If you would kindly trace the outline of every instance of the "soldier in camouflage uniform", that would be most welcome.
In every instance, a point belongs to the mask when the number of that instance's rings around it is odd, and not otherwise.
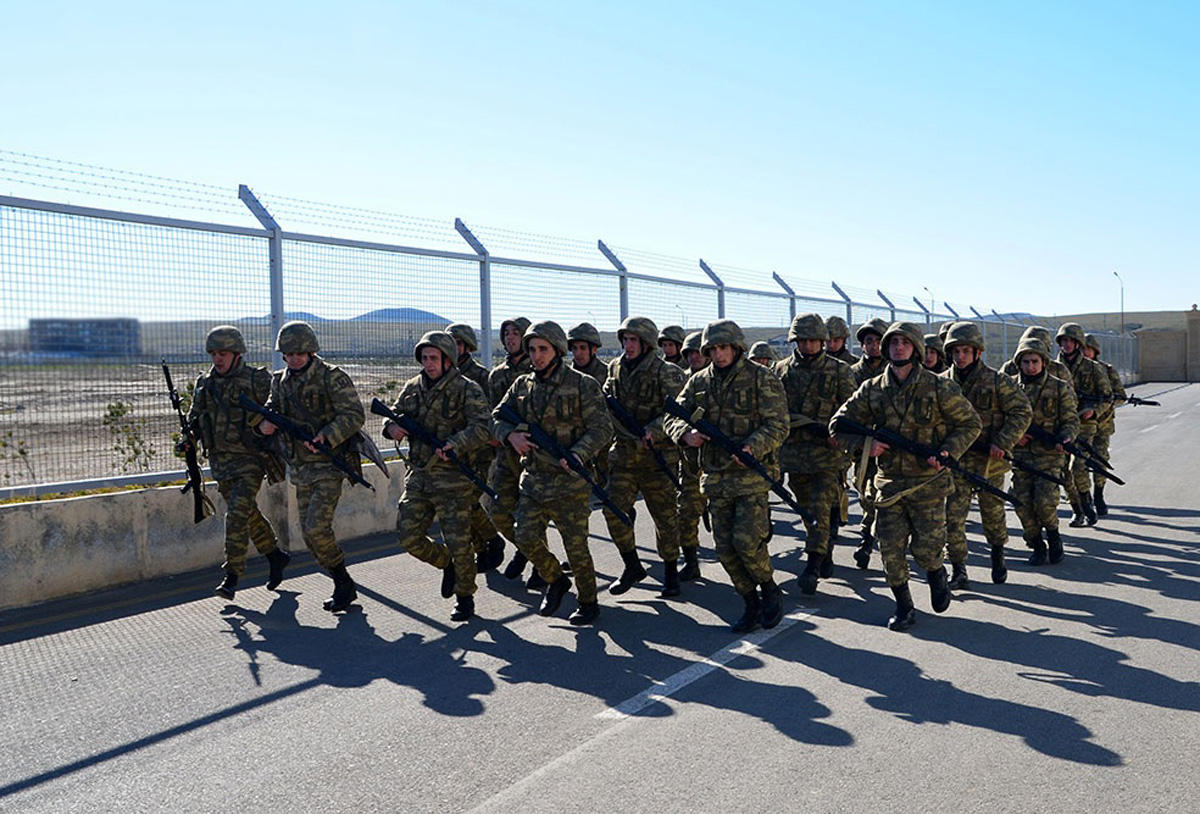
[[[826,353],[830,356],[852,366],[860,359],[852,353],[847,346],[847,341],[850,335],[849,327],[844,319],[835,315],[826,318],[825,322],[829,333],[829,339],[826,344]]]
[[[847,348],[847,341],[850,335],[849,327],[844,319],[837,315],[826,317],[825,321],[829,336],[825,349],[828,355],[852,367],[860,360]],[[838,505],[831,510],[830,519],[830,552],[839,537],[838,529],[848,521],[849,503],[846,475],[852,463],[850,456],[846,456],[839,482],[840,497]],[[830,558],[828,568],[832,567],[832,558]]]
[[[669,325],[663,329],[657,338],[657,345],[661,349],[665,360],[685,371],[688,367],[682,356],[682,347],[686,338],[684,329],[677,325]]]
[[[1089,359],[1083,353],[1086,342],[1083,327],[1076,323],[1064,323],[1059,329],[1056,340],[1060,348],[1059,360],[1070,370],[1072,383],[1080,411],[1080,427],[1076,440],[1089,444],[1098,433],[1098,410],[1111,399],[1112,391],[1107,374],[1100,364]],[[1090,471],[1082,459],[1073,459],[1071,465],[1071,478],[1074,494],[1070,494],[1074,516],[1069,523],[1070,527],[1092,526],[1098,521],[1093,501]]]
[[[1018,349],[1021,342],[1031,338],[1039,339],[1047,348],[1053,347],[1053,332],[1043,326],[1034,325],[1025,329],[1018,341]],[[1048,361],[1047,369],[1050,375],[1071,384],[1071,373],[1067,366],[1056,360],[1052,359]],[[1020,378],[1021,370],[1015,354],[1012,358],[1006,361],[1000,368],[1001,372],[1015,379]]]
[[[764,341],[760,341],[753,344],[749,352],[750,359],[754,362],[767,367],[773,367],[778,360],[777,355],[768,342]]]
[[[567,334],[568,344],[572,359],[572,368],[580,373],[591,376],[602,386],[607,378],[608,367],[597,355],[597,351],[603,346],[598,329],[588,322],[583,322],[570,328]]]
[[[917,620],[909,587],[906,549],[910,548],[917,563],[927,572],[933,610],[941,614],[950,606],[951,594],[942,558],[946,543],[946,497],[953,489],[952,471],[945,469],[937,457],[921,458],[868,437],[868,454],[879,461],[875,481],[877,515],[876,530],[886,576],[896,601],[896,611],[887,624],[893,630],[906,630]],[[838,418],[844,415],[864,425],[882,427],[938,450],[940,455],[959,458],[977,437],[982,426],[980,418],[954,381],[932,374],[919,363],[925,337],[914,323],[898,322],[889,327],[882,340],[889,361],[886,373],[865,382],[836,413],[829,428],[836,432]],[[849,446],[864,443],[861,437],[836,433],[840,442]]]
[[[940,375],[955,382],[980,416],[983,426],[975,446],[983,446],[987,451],[968,450],[960,460],[968,470],[1003,492],[1005,476],[1010,467],[1005,458],[1029,426],[1032,409],[1024,393],[1011,378],[986,365],[983,359],[985,344],[980,328],[972,322],[962,321],[953,324],[947,335],[944,347],[954,366]],[[954,491],[947,499],[946,514],[948,556],[952,565],[950,588],[968,589],[966,522],[973,489],[965,478],[955,472]],[[1004,552],[1008,534],[1004,499],[979,490],[978,501],[983,530],[990,547],[992,583],[1004,583],[1007,577]]]
[[[848,365],[828,355],[822,344],[829,339],[825,322],[817,313],[797,315],[790,328],[788,337],[797,347],[789,357],[777,363],[773,369],[783,382],[788,401],[790,431],[779,453],[780,465],[798,502],[812,513],[815,523],[805,520],[807,561],[799,580],[801,591],[808,596],[815,593],[819,577],[831,577],[833,559],[829,522],[841,499],[842,476],[847,458],[828,435],[828,423],[835,411],[854,392],[854,382]]]
[[[924,366],[935,374],[940,374],[949,369],[946,358],[947,352],[944,347],[943,340],[938,334],[925,334],[924,339]]]
[[[701,576],[698,556],[699,546],[699,526],[706,511],[706,503],[699,487],[699,450],[683,445],[680,450],[679,480],[682,487],[677,499],[680,547],[683,555],[683,560],[679,576],[680,581],[693,581]],[[701,370],[708,364],[708,360],[701,351],[702,332],[694,331],[686,336],[681,354],[687,365],[685,378]]]
[[[477,489],[447,457],[447,450],[452,450],[469,462],[473,452],[487,445],[489,408],[480,385],[461,374],[455,362],[458,356],[454,338],[448,332],[434,331],[422,335],[413,352],[423,371],[405,382],[391,410],[412,419],[447,444],[437,451],[418,437],[409,437],[409,462],[404,491],[398,505],[396,525],[398,544],[416,558],[443,570],[442,596],[456,595],[456,605],[450,620],[467,621],[474,613],[474,595],[476,588],[476,561],[470,538],[470,505],[477,500]],[[382,430],[384,436],[398,442],[409,436],[403,428],[388,419]],[[426,533],[435,519],[440,523],[444,545],[431,540]]]
[[[734,631],[747,632],[758,626],[773,628],[782,618],[782,595],[776,584],[766,542],[769,536],[768,483],[678,417],[668,416],[663,429],[678,443],[700,449],[701,490],[708,501],[716,553],[745,604],[743,615],[733,624]],[[701,349],[713,364],[691,375],[677,398],[683,409],[694,415],[697,411],[756,457],[774,477],[778,477],[777,451],[788,435],[787,398],[781,381],[772,372],[747,360],[744,333],[733,321],[719,320],[704,327]]]
[[[233,599],[239,579],[245,570],[248,540],[268,559],[270,570],[267,587],[272,590],[278,587],[291,555],[278,548],[275,532],[258,508],[256,498],[265,476],[275,483],[283,477],[279,463],[265,448],[262,437],[252,430],[262,420],[260,415],[244,411],[239,404],[239,396],[244,394],[260,405],[269,397],[272,375],[264,368],[245,364],[246,345],[242,334],[235,326],[219,325],[208,332],[204,346],[212,361],[212,368],[197,378],[187,420],[188,426],[201,441],[219,490],[226,503],[223,579],[214,592],[225,599]]]
[[[874,477],[878,466],[874,457],[868,458],[864,465],[861,455],[854,455],[855,474],[854,478],[862,512],[861,529],[862,541],[853,555],[859,569],[867,569],[875,539]],[[856,333],[856,338],[865,354],[850,368],[856,387],[884,371],[886,362],[882,354],[882,337],[889,327],[881,318],[874,318],[861,325]]]
[[[495,455],[488,476],[488,484],[501,498],[495,502],[484,494],[480,499],[496,531],[510,542],[515,542],[513,519],[518,500],[518,484],[520,476],[520,466],[517,454],[507,445],[495,444]],[[500,337],[507,355],[505,360],[493,367],[489,374],[487,391],[492,409],[496,406],[516,377],[533,370],[523,343],[524,333],[531,323],[527,318],[519,317],[501,322]],[[504,576],[510,580],[522,575],[527,560],[519,549],[504,570]]]
[[[1115,431],[1115,410],[1118,402],[1128,398],[1120,376],[1115,367],[1100,359],[1101,349],[1098,338],[1089,333],[1085,335],[1084,355],[1101,365],[1107,375],[1112,393],[1112,401],[1100,406],[1098,413],[1097,432],[1092,442],[1095,449],[1105,461],[1110,460],[1110,440]],[[1108,512],[1103,493],[1107,478],[1099,472],[1093,472],[1093,497],[1095,510],[1098,517],[1106,516]]]
[[[560,326],[550,320],[533,324],[523,338],[535,372],[519,375],[493,412],[493,436],[515,450],[523,467],[516,519],[517,545],[548,585],[539,610],[544,617],[554,614],[572,583],[546,545],[546,525],[552,521],[560,534],[577,587],[579,607],[568,619],[573,626],[591,624],[598,617],[598,606],[594,565],[588,548],[589,486],[569,469],[567,461],[553,457],[533,444],[525,424],[514,425],[500,418],[500,406],[510,406],[524,421],[537,423],[572,455],[585,465],[612,440],[612,425],[599,386],[593,378],[572,370],[565,362],[568,341]]]
[[[1047,343],[1034,337],[1020,340],[1014,357],[1020,369],[1019,382],[1032,408],[1031,426],[1038,426],[1050,433],[1061,442],[1069,442],[1075,438],[1080,425],[1074,389],[1069,383],[1050,374],[1050,351]],[[1057,484],[1018,470],[1013,475],[1012,493],[1022,504],[1016,509],[1027,545],[1034,550],[1029,562],[1034,565],[1060,562],[1063,557],[1063,548],[1058,526],[1059,489]],[[1067,456],[1060,444],[1048,445],[1025,433],[1013,451],[1014,458],[1047,472],[1060,472]]]
[[[503,562],[505,543],[504,538],[499,535],[479,501],[484,493],[477,489],[470,508],[470,539],[476,555],[476,570],[480,573],[485,573],[494,569]],[[444,329],[453,337],[456,346],[458,371],[481,388],[489,407],[488,386],[489,371],[472,356],[478,349],[478,342],[473,328],[465,323],[452,323]],[[496,454],[491,445],[485,445],[469,456],[462,459],[485,478]]]
[[[331,447],[334,454],[352,468],[361,468],[361,459],[356,441],[364,422],[364,411],[354,384],[342,369],[326,363],[317,353],[320,347],[311,325],[301,321],[290,321],[280,328],[275,349],[284,355],[286,368],[273,376],[267,407],[309,428],[318,442],[323,441]],[[305,543],[319,565],[329,572],[334,582],[334,593],[324,604],[326,611],[344,610],[358,595],[344,563],[344,555],[333,534],[333,520],[345,476],[327,457],[311,444],[289,437],[284,441],[289,478],[295,487],[301,531]],[[275,434],[277,427],[265,418],[258,425],[257,430],[266,435]]]
[[[610,362],[608,376],[602,388],[603,394],[616,399],[645,429],[643,436],[635,436],[617,419],[612,420],[615,437],[610,452],[610,470],[608,490],[614,504],[628,515],[640,491],[654,522],[657,550],[664,563],[664,581],[660,597],[679,596],[678,560],[680,555],[677,501],[678,494],[670,475],[660,467],[650,450],[657,449],[673,472],[679,468],[678,447],[663,432],[663,406],[666,400],[677,396],[684,383],[684,371],[662,357],[656,348],[657,326],[648,318],[634,316],[623,321],[617,333],[625,353]],[[638,556],[633,529],[623,524],[606,507],[604,512],[610,534],[625,564],[622,573],[609,589],[614,595],[623,594],[648,574]]]

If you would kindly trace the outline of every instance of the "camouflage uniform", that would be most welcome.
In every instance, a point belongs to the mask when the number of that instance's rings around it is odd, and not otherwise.
[[[1115,431],[1115,410],[1118,403],[1128,397],[1119,374],[1115,367],[1100,359],[1101,348],[1098,339],[1090,333],[1085,335],[1087,346],[1094,351],[1093,361],[1100,365],[1106,373],[1114,400],[1097,407],[1097,429],[1092,444],[1099,455],[1106,461],[1110,461],[1110,440]],[[1103,489],[1107,481],[1103,474],[1094,471],[1093,477],[1095,501],[1098,511],[1103,504]],[[1101,515],[1108,513],[1105,508]]]
[[[1071,338],[1079,344],[1071,357],[1060,352],[1059,359],[1070,370],[1072,383],[1080,411],[1092,410],[1091,415],[1085,419],[1081,416],[1079,431],[1075,439],[1090,443],[1098,432],[1098,412],[1110,398],[1112,393],[1107,374],[1099,363],[1087,359],[1083,351],[1086,341],[1082,327],[1076,323],[1063,323],[1055,339],[1060,343],[1065,338]],[[1075,511],[1075,518],[1070,523],[1075,526],[1092,525],[1096,522],[1091,486],[1090,471],[1082,459],[1074,458],[1071,463],[1071,482],[1074,492],[1072,506]],[[1084,404],[1085,396],[1092,397],[1093,405]]]
[[[493,412],[493,436],[511,449],[507,436],[525,427],[504,421],[499,414],[500,406],[510,406],[524,421],[535,422],[585,464],[612,441],[612,424],[597,381],[570,368],[562,358],[566,353],[566,336],[558,325],[549,321],[534,324],[525,331],[526,349],[533,338],[543,339],[554,346],[560,358],[546,371],[525,373],[512,383]],[[516,513],[516,545],[551,588],[564,576],[560,564],[546,546],[547,523],[553,522],[561,537],[576,584],[580,605],[594,605],[597,601],[595,571],[588,547],[589,487],[580,477],[563,469],[558,460],[542,449],[535,449],[520,459],[519,501]]]
[[[500,496],[498,502],[485,495],[481,495],[480,502],[486,511],[495,529],[506,539],[515,543],[514,516],[518,501],[518,483],[521,475],[520,462],[511,446],[500,444],[497,449],[488,476],[488,485]],[[493,367],[489,374],[487,391],[493,409],[498,405],[516,378],[533,370],[527,355],[523,350]],[[520,317],[502,322],[501,335],[510,323],[518,327],[523,334],[530,324],[528,319]]]
[[[681,326],[675,325],[670,325],[665,327],[657,337],[657,346],[661,348],[663,340],[668,340],[676,343],[679,349],[677,355],[673,357],[666,357],[664,351],[664,357],[666,361],[678,367],[686,373],[689,372],[687,364],[682,355],[682,348],[686,339],[686,335],[684,330]]]
[[[706,510],[706,503],[699,487],[699,449],[683,446],[680,453],[679,477],[681,488],[676,502],[678,517],[680,547],[688,564],[681,574],[681,579],[691,579],[699,576],[697,553],[699,548],[699,526]],[[702,333],[697,331],[687,335],[684,342],[685,360],[687,350],[700,350]],[[694,570],[688,571],[692,561],[697,563]],[[685,374],[685,379],[693,374],[689,367]]]
[[[1018,348],[1028,339],[1037,339],[1043,343],[1047,349],[1054,347],[1053,334],[1047,327],[1035,325],[1025,329],[1018,341]],[[1067,485],[1065,490],[1072,505],[1078,505],[1077,495],[1070,469],[1070,456],[1060,456],[1063,468],[1060,474]],[[1067,366],[1056,360],[1050,359],[1045,363],[1050,375],[1071,384],[1071,373]],[[1014,356],[1005,362],[1000,368],[1001,372],[1016,380],[1020,378],[1021,373],[1016,353]]]
[[[860,507],[862,511],[861,529],[862,543],[854,556],[860,568],[866,569],[876,533],[874,527],[875,520],[874,479],[877,469],[877,459],[870,458],[863,464],[860,457],[854,456],[855,473],[854,480],[858,487]],[[882,354],[878,357],[869,357],[865,354],[850,368],[856,387],[885,371],[886,361]],[[860,346],[868,333],[875,333],[882,337],[889,326],[881,319],[875,318],[861,325],[855,334]],[[916,352],[920,353],[920,345]]]
[[[835,315],[825,318],[826,326],[831,340],[839,338],[848,341],[850,334],[849,328],[845,320]],[[829,352],[827,347],[828,355],[851,366],[855,365],[860,359],[850,351],[848,344],[844,344],[837,352]]]

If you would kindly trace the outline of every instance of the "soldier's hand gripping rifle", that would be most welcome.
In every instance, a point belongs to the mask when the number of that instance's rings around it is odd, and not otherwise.
[[[629,432],[640,440],[644,438],[647,431],[645,426],[639,423],[634,415],[629,412],[616,397],[609,395],[605,399],[610,411],[625,428]],[[677,491],[682,492],[683,488],[675,471],[668,464],[662,452],[651,444],[649,449],[657,465],[669,478]]]
[[[577,457],[546,432],[544,428],[535,422],[524,420],[509,404],[501,404],[498,410],[499,415],[503,420],[516,426],[527,426],[532,440],[535,445],[557,459],[565,460],[570,469],[582,478],[589,486],[593,495],[619,519],[626,526],[632,527],[633,523],[630,517],[614,503],[609,495],[590,475],[587,469]]]
[[[1017,458],[1007,451],[1002,450],[1003,454],[1002,459],[1011,464],[1014,468],[1035,476],[1055,483],[1066,489],[1068,485],[1062,478],[1039,469],[1028,463]],[[971,450],[990,456],[992,443],[985,441],[978,440],[971,445]]]
[[[934,458],[945,467],[959,474],[973,486],[1017,506],[1022,505],[1016,497],[994,486],[985,479],[971,471],[958,461],[947,455],[942,455],[940,450],[906,437],[882,427],[869,427],[842,415],[834,421],[833,431],[870,437],[889,445],[908,452],[920,459]]]
[[[436,450],[441,450],[449,461],[457,466],[459,470],[469,481],[495,501],[499,501],[501,497],[481,477],[476,471],[462,460],[453,448],[445,449],[446,441],[439,438],[418,421],[409,415],[396,413],[378,398],[374,398],[370,407],[371,413],[387,418],[406,432]]]
[[[1025,433],[1049,446],[1061,446],[1064,451],[1080,459],[1089,470],[1102,475],[1119,485],[1125,485],[1125,482],[1113,473],[1099,460],[1090,455],[1086,450],[1076,443],[1060,440],[1052,433],[1039,426],[1031,424]]]
[[[374,486],[335,453],[330,445],[325,441],[315,442],[315,435],[304,426],[269,408],[258,404],[243,393],[239,397],[239,405],[245,410],[259,414],[296,440],[307,443],[330,460],[336,468],[343,472],[352,483],[362,485],[375,492]]]
[[[682,420],[698,432],[706,436],[743,465],[767,481],[772,492],[782,499],[788,506],[810,524],[816,524],[816,520],[810,512],[800,505],[793,494],[779,481],[772,478],[764,466],[755,456],[743,449],[744,443],[733,440],[710,421],[690,413],[673,398],[667,398],[664,407],[666,412]]]
[[[163,357],[162,366],[171,403],[179,418],[181,435],[180,446],[184,452],[187,474],[187,481],[181,489],[181,493],[192,492],[194,507],[194,523],[198,523],[214,513],[215,509],[211,499],[205,494],[202,475],[198,460],[196,438],[189,426],[183,412],[181,399],[173,383],[169,368]]]

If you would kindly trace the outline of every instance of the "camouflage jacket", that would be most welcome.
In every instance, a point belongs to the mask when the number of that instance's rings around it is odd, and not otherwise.
[[[780,451],[780,465],[784,472],[807,473],[830,470],[839,471],[847,466],[847,458],[841,450],[829,443],[827,427],[833,414],[853,393],[855,386],[849,365],[824,352],[809,360],[805,359],[796,351],[774,365],[774,371],[781,379],[787,395],[790,431]]]
[[[852,353],[847,345],[843,345],[839,352],[827,354],[831,357],[843,362],[852,367],[859,362],[859,358]]]
[[[701,416],[714,424],[735,441],[748,447],[774,478],[779,476],[778,451],[789,433],[787,397],[780,379],[766,368],[750,361],[743,355],[722,372],[712,364],[693,374],[687,380],[677,399],[681,406],[692,415],[701,410]],[[763,493],[769,489],[767,482],[754,472],[745,468],[714,442],[707,442],[700,448],[701,490],[708,497],[733,497]],[[669,415],[664,423],[664,431],[678,444],[691,428],[684,420]]]
[[[1127,395],[1119,374],[1115,367],[1101,360],[1095,360],[1103,367],[1108,378],[1112,394],[1116,399],[1121,400],[1125,399]],[[1099,413],[1099,431],[1110,436],[1115,430],[1115,416],[1116,402],[1109,402]]]
[[[1056,360],[1050,360],[1046,367],[1050,375],[1060,379],[1070,384],[1072,382],[1070,369],[1061,362]],[[1009,376],[1015,380],[1019,380],[1021,373],[1019,364],[1013,359],[1009,359],[1001,366],[1000,371],[1004,374]]]
[[[1095,434],[1098,424],[1098,419],[1112,394],[1112,390],[1106,373],[1100,363],[1086,358],[1082,351],[1077,351],[1074,361],[1060,355],[1059,360],[1068,367],[1071,373],[1071,382],[1074,388],[1079,411],[1092,410],[1092,415],[1087,419],[1080,418],[1080,433],[1090,436]],[[1093,397],[1097,402],[1085,403],[1085,396]]]
[[[650,431],[655,447],[674,448],[674,444],[663,430],[664,411],[663,406],[667,398],[675,398],[683,387],[685,376],[680,368],[664,359],[658,352],[646,352],[632,367],[624,365],[624,355],[613,360],[608,364],[608,375],[602,387],[603,395],[615,397],[637,421]],[[614,418],[612,423],[615,435],[615,447],[640,444],[640,440]]]
[[[413,418],[439,439],[452,443],[457,453],[466,461],[489,440],[488,425],[489,411],[482,389],[456,369],[452,369],[432,383],[423,372],[406,381],[392,407],[393,411]],[[411,488],[417,479],[421,485],[440,489],[475,488],[453,463],[444,461],[436,455],[432,447],[413,435],[409,435],[409,470],[405,484]],[[388,420],[383,429],[385,438],[392,423]]]
[[[608,374],[608,365],[599,359],[594,354],[589,364],[582,368],[575,366],[573,361],[571,367],[575,370],[581,373],[592,377],[601,385],[605,384]]]
[[[271,385],[271,373],[264,368],[247,365],[240,357],[227,375],[222,376],[213,368],[197,377],[192,401],[187,417],[188,426],[198,435],[211,464],[214,478],[219,480],[236,475],[240,467],[237,458],[252,457],[252,465],[263,466],[262,457],[266,455],[266,439],[252,431],[262,419],[260,415],[244,411],[237,402],[242,393],[261,405],[269,397]]]
[[[608,446],[612,438],[612,425],[598,382],[570,368],[566,361],[560,359],[552,373],[543,379],[533,372],[518,376],[492,413],[494,437],[511,450],[507,437],[511,432],[527,430],[525,425],[515,425],[499,418],[499,406],[510,406],[526,422],[536,423],[585,464]],[[557,459],[545,450],[537,449],[520,459],[523,470],[520,483],[521,492],[535,494],[542,500],[577,493],[582,482],[577,476],[562,469]]]
[[[835,418],[844,415],[864,425],[883,427],[912,440],[949,453],[954,458],[960,458],[979,434],[982,424],[980,417],[954,381],[933,374],[917,364],[902,384],[890,370],[862,384],[836,413]],[[942,497],[954,487],[947,470],[937,471],[920,458],[906,451],[892,447],[877,457],[877,470],[874,481],[882,500],[941,476],[938,486]],[[862,443],[862,437],[839,433],[837,439],[849,449]],[[922,497],[936,497],[940,492],[929,489],[922,489]]]
[[[977,440],[1010,452],[1029,426],[1032,409],[1024,392],[1011,378],[988,366],[980,359],[965,376],[957,367],[951,367],[939,375],[956,383],[979,415],[982,422],[982,428]],[[964,454],[961,461],[978,475],[986,471],[992,474],[1009,470],[1009,464],[1003,460],[990,459],[988,454],[971,450]]]
[[[1080,425],[1075,394],[1069,383],[1051,375],[1045,368],[1039,376],[1030,381],[1020,380],[1021,387],[1032,407],[1031,426],[1037,426],[1051,433],[1060,440],[1073,440],[1078,433]],[[1025,446],[1019,446],[1014,449],[1014,456],[1037,457],[1049,455],[1063,455],[1053,446],[1032,438]]]
[[[489,396],[489,371],[478,362],[473,355],[468,354],[457,363],[457,370],[466,378],[476,383],[481,389],[486,399],[489,399],[487,406],[491,406]]]
[[[508,389],[518,376],[532,371],[532,365],[527,354],[523,354],[515,360],[510,356],[493,367],[488,375],[487,386],[485,390],[489,397],[491,407],[498,405]]]
[[[305,371],[297,372],[287,368],[272,375],[268,407],[305,426],[316,435],[323,435],[336,454],[356,469],[362,465],[355,438],[364,424],[365,413],[355,386],[347,374],[338,367],[327,364],[316,354]],[[284,446],[293,482],[308,483],[327,478],[345,477],[324,454],[309,451],[302,442],[285,435]]]
[[[865,381],[878,375],[884,371],[886,367],[886,362],[882,356],[878,357],[870,357],[863,355],[851,368],[851,372],[855,382],[856,386],[860,385]]]

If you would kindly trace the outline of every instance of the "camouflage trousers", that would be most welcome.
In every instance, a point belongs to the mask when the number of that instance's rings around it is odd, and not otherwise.
[[[676,503],[679,532],[679,542],[682,549],[699,549],[699,527],[705,508],[705,500],[700,491],[698,455],[694,449],[686,449],[680,457],[679,476],[683,489],[677,496]]]
[[[557,494],[553,500],[543,500],[528,492],[521,493],[516,511],[516,546],[534,566],[541,577],[551,584],[563,573],[559,561],[549,550],[546,540],[547,525],[552,521],[561,536],[580,604],[597,602],[596,578],[593,560],[588,546],[590,506],[588,486],[580,481],[577,493],[566,497]]]
[[[633,462],[614,461],[609,478],[608,491],[613,503],[628,514],[633,507],[637,494],[641,493],[654,523],[658,553],[664,562],[675,562],[680,557],[677,501],[678,493],[669,476],[658,467],[650,454],[640,456]],[[624,524],[605,507],[604,514],[610,534],[619,552],[632,552],[636,550],[633,528]],[[677,469],[678,464],[677,454],[672,451],[663,451],[667,464]]]
[[[1012,493],[1022,504],[1015,511],[1021,523],[1025,539],[1029,541],[1039,538],[1043,529],[1058,530],[1058,509],[1060,494],[1059,485],[1016,469],[1013,474]],[[1047,472],[1054,473],[1062,470],[1064,454],[1048,454],[1035,456],[1021,456],[1021,460]]]
[[[954,491],[946,499],[946,538],[948,559],[953,563],[965,564],[968,554],[966,523],[973,494],[977,497],[984,534],[990,546],[1003,546],[1008,540],[1008,531],[1005,510],[1005,501],[1001,498],[983,491],[975,492],[965,478],[955,472],[954,477]],[[1002,470],[986,478],[989,484],[1003,491],[1006,472]]]
[[[1110,443],[1113,432],[1107,429],[1102,429],[1097,432],[1092,441],[1092,445],[1098,454],[1103,460],[1111,462],[1110,451]],[[1107,479],[1103,474],[1092,472],[1093,485],[1098,488],[1102,488],[1107,483]]]
[[[767,492],[747,495],[712,497],[708,500],[716,555],[729,575],[735,589],[745,597],[759,585],[773,578],[773,571],[766,543],[769,532],[769,506]]]
[[[339,472],[336,478],[324,478],[296,484],[296,493],[300,527],[305,544],[319,565],[326,569],[336,568],[344,563],[344,553],[336,541],[333,530],[333,520],[344,483],[343,478]]]
[[[859,492],[858,499],[862,513],[861,528],[864,537],[878,537],[875,527],[876,520],[874,476],[877,470],[876,460],[872,458],[868,460],[866,467],[864,488]],[[858,470],[859,464],[855,462],[855,476],[856,482],[859,474]]]
[[[946,497],[935,488],[927,488],[914,493],[885,508],[878,508],[875,524],[875,536],[878,541],[887,581],[890,587],[901,587],[907,583],[909,576],[907,554],[909,550],[919,566],[928,571],[941,567],[946,543]],[[922,491],[929,491],[930,495],[923,495]]]
[[[452,560],[455,571],[455,595],[470,596],[476,592],[476,573],[474,552],[470,537],[472,496],[475,490],[413,487],[410,482],[398,504],[396,527],[398,544],[412,556],[439,569],[445,569]],[[427,536],[426,532],[435,519],[439,522],[444,543],[439,543]]]
[[[516,534],[514,530],[514,514],[518,506],[521,469],[519,458],[511,447],[506,445],[499,448],[490,468],[487,480],[488,484],[500,497],[497,501],[482,493],[478,501],[485,511],[495,531],[511,542],[516,542]]]
[[[1083,459],[1072,456],[1070,467],[1070,481],[1075,495],[1090,494],[1092,486],[1091,481],[1091,472],[1087,467]],[[1095,435],[1095,426],[1082,425],[1076,439],[1091,443]],[[1073,493],[1068,491],[1069,496]]]
[[[277,537],[272,527],[257,506],[256,498],[264,476],[263,470],[259,468],[242,476],[218,481],[218,490],[226,502],[224,551],[225,561],[222,566],[225,571],[241,576],[245,571],[248,542],[253,542],[258,552],[264,556],[277,549]]]
[[[842,494],[841,469],[801,473],[795,472],[787,473],[788,485],[799,504],[811,512],[816,522],[804,521],[806,531],[805,550],[821,558],[828,553],[831,531],[831,515],[840,502]]]

